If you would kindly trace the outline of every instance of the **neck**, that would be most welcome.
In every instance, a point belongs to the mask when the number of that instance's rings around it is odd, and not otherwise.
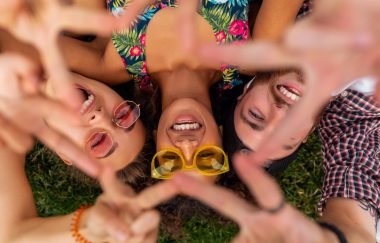
[[[196,100],[202,103],[211,110],[211,104],[209,94],[209,87],[212,83],[208,74],[201,71],[196,72],[189,70],[185,68],[181,68],[174,71],[168,72],[162,72],[158,74],[154,77],[161,91],[162,101],[162,110],[166,110],[164,109],[173,102],[178,99],[185,98],[191,98]]]

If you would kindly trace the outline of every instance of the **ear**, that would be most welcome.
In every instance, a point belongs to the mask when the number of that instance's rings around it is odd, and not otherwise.
[[[252,85],[254,80],[255,80],[255,77],[253,77],[245,86],[243,92],[237,99],[237,100],[241,100],[247,92]]]
[[[59,152],[57,152],[57,154],[62,160],[66,165],[71,166],[73,165],[73,162],[69,159],[63,154]]]

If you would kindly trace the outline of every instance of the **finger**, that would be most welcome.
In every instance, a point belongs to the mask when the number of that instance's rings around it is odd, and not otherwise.
[[[232,192],[227,190],[208,183],[201,182],[196,179],[182,173],[178,173],[173,180],[178,186],[181,190],[182,193],[189,196],[199,200],[209,206],[241,225],[243,225],[247,218],[255,209],[242,199],[238,197]]]
[[[98,34],[96,35],[106,36],[112,33],[113,30],[117,24],[117,19],[105,11],[93,11],[80,8],[76,7],[63,7],[60,12],[58,27],[61,30],[66,30],[77,33]]]
[[[47,115],[64,117],[70,119],[77,119],[77,117],[65,109],[57,102],[46,100],[42,97],[34,97],[24,100],[27,102],[15,102],[17,101],[0,102],[0,111],[3,115],[14,123],[17,127],[34,135],[42,141],[46,145],[56,152],[64,154],[72,161],[74,161],[74,165],[88,174],[93,177],[97,176],[100,168],[98,163],[89,156],[81,149],[75,145],[63,135],[66,131],[57,127],[53,127],[58,130],[54,130],[46,125],[42,118]],[[38,108],[39,109],[31,109],[31,107]]]
[[[24,80],[29,80],[33,83],[38,84],[39,82],[39,75],[40,71],[37,65],[36,65],[31,61],[28,59],[20,55],[7,53],[8,54],[1,54],[0,57],[0,68],[4,68],[8,69],[3,71],[10,71],[15,73],[19,77]]]
[[[123,220],[119,218],[117,211],[111,208],[106,202],[102,202],[102,200],[99,200],[96,205],[92,209],[92,213],[91,218],[88,223],[91,230],[94,235],[99,234],[97,229],[101,229],[104,228],[107,233],[112,237],[119,241],[124,242],[130,237],[130,232],[129,227]]]
[[[208,68],[220,68],[220,64],[229,64],[237,66],[241,69],[253,71],[262,70],[272,70],[278,68],[291,67],[300,66],[299,62],[294,55],[289,53],[277,44],[269,42],[253,42],[237,46],[238,45],[224,45],[220,46],[212,45],[205,45],[200,47],[200,59],[203,60],[203,64]]]
[[[126,185],[121,183],[121,181],[117,178],[115,170],[109,166],[103,166],[99,179],[99,181],[105,194],[111,199],[111,201],[117,205],[122,205],[129,202],[129,201],[135,194],[133,190],[133,189]]]
[[[159,231],[158,227],[157,229],[154,230],[147,235],[143,242],[146,243],[153,243],[157,242],[158,235]]]
[[[299,52],[304,51],[308,52],[325,51],[333,51],[335,52],[348,50],[353,51],[360,48],[365,48],[375,43],[375,39],[370,32],[354,32],[342,30],[339,30],[325,26],[310,25],[310,21],[307,20],[303,23],[298,23],[290,29],[285,36],[285,45],[292,50]]]
[[[24,154],[31,149],[32,146],[34,142],[32,137],[14,126],[0,115],[0,136],[2,143],[7,145],[8,147],[14,151],[19,154]]]
[[[158,229],[160,220],[160,215],[157,211],[153,210],[149,210],[141,214],[130,227],[131,233],[134,235],[140,235],[144,236],[157,229]]]
[[[250,190],[252,195],[253,195],[260,206],[266,208],[275,208],[283,202],[284,198],[282,192],[280,188],[273,178],[266,174],[262,168],[254,164],[249,162],[249,157],[243,154],[237,154],[233,159],[236,170],[242,180],[243,180]]]
[[[100,172],[101,165],[87,154],[83,150],[79,148],[68,139],[66,137],[42,123],[36,126],[40,126],[35,135],[38,139],[51,149],[56,152],[60,154],[64,154],[68,159],[68,160],[72,161],[74,166],[75,166],[84,172],[88,175],[97,178]]]
[[[140,193],[135,198],[131,199],[131,204],[137,205],[139,208],[144,209],[150,209],[171,198],[178,194],[180,191],[179,187],[172,181],[165,181],[152,186],[147,188]]]
[[[61,100],[63,104],[66,104],[74,110],[79,111],[82,104],[82,100],[80,95],[74,85],[71,81],[71,77],[64,60],[57,46],[55,37],[53,40],[47,40],[47,44],[43,47],[40,47],[40,50],[43,64],[47,71],[48,76],[51,82],[56,93],[58,99]]]
[[[81,117],[76,113],[68,109],[59,102],[58,101],[50,100],[42,96],[34,96],[16,100],[12,99],[1,99],[0,106],[0,112],[6,117],[12,121],[19,126],[30,132],[34,132],[35,127],[31,126],[33,124],[33,120],[37,120],[41,119],[48,118],[60,119],[73,125],[78,125],[82,124]],[[56,124],[50,124],[54,127]],[[56,129],[60,129],[57,125]],[[22,116],[22,120],[20,119]]]
[[[182,23],[180,28],[178,30],[179,35],[181,39],[182,46],[184,50],[190,52],[196,50],[197,40],[197,33],[196,28],[197,28],[196,24],[197,22],[195,18],[199,7],[199,1],[195,0],[180,0],[178,4],[179,4],[178,11],[180,11],[180,17],[179,21]]]

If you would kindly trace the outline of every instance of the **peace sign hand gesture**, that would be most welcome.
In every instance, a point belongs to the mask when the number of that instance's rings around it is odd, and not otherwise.
[[[175,184],[166,182],[155,185],[148,188],[136,195],[130,187],[121,183],[116,177],[112,169],[105,167],[102,171],[100,178],[99,177],[104,193],[98,199],[95,205],[88,210],[83,220],[84,228],[83,233],[84,237],[92,242],[149,242],[156,242],[159,229],[160,216],[158,212],[152,208],[173,196],[178,190]]]
[[[285,202],[281,190],[272,177],[266,174],[262,168],[250,163],[245,155],[240,155],[235,158],[235,167],[242,181],[246,183],[252,194],[258,202],[258,206],[254,206],[238,197],[232,192],[217,186],[203,183],[192,177],[184,174],[180,174],[175,177],[174,181],[184,194],[195,198],[208,205],[234,221],[239,225],[240,231],[233,242],[274,242],[272,243],[285,242],[293,243],[300,242],[334,242],[334,236],[324,230],[311,220]]]

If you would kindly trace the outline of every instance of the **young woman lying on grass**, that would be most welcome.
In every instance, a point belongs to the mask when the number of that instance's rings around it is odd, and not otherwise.
[[[83,241],[82,237],[92,242],[117,242],[129,239],[138,242],[155,242],[157,236],[159,219],[158,213],[150,209],[162,201],[167,190],[161,186],[150,189],[136,197],[132,189],[119,183],[114,175],[114,171],[122,167],[128,166],[134,155],[138,153],[144,142],[144,130],[141,121],[137,120],[136,111],[126,106],[131,102],[125,102],[113,91],[103,84],[74,74],[72,78],[77,86],[77,92],[83,93],[83,103],[80,122],[76,119],[79,114],[71,115],[65,113],[54,101],[56,93],[51,88],[49,79],[41,93],[30,85],[31,79],[22,79],[34,64],[25,59],[8,54],[2,54],[0,58],[1,68],[7,63],[11,63],[22,69],[4,69],[2,73],[8,73],[8,78],[1,76],[0,83],[1,89],[0,93],[1,119],[2,129],[0,141],[0,158],[2,162],[1,176],[2,180],[0,208],[2,214],[0,236],[0,242],[74,242]],[[68,146],[69,141],[97,158],[97,168],[86,166],[80,166],[88,173],[99,178],[104,192],[98,199],[96,205],[86,210],[79,210],[72,214],[46,218],[38,218],[31,189],[25,174],[24,163],[26,151],[14,149],[16,144],[29,142],[19,125],[26,122],[33,127],[30,131],[44,137],[50,137],[49,145],[55,145],[59,154],[63,157],[73,158],[73,154],[77,154],[79,160],[83,163],[79,153],[73,151],[73,147]],[[60,132],[60,136],[52,136],[50,128]],[[6,118],[16,121],[15,123],[4,122]],[[132,138],[135,144],[129,145]],[[10,79],[14,73],[16,78]],[[93,103],[88,105],[91,98]]]

